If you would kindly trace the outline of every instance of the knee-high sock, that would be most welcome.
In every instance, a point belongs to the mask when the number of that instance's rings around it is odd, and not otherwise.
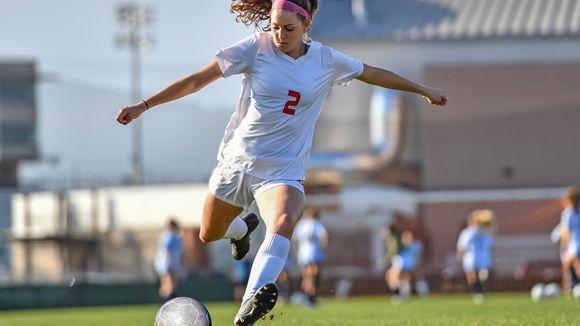
[[[578,284],[580,283],[580,280],[573,267],[571,267],[570,266],[569,271],[570,287],[573,288]]]
[[[277,279],[283,268],[287,259],[290,247],[290,240],[278,234],[267,233],[265,238],[254,260],[249,279],[243,299],[244,301],[250,298],[259,288],[268,283],[274,283]]]
[[[411,286],[409,281],[407,280],[402,280],[400,281],[399,290],[399,296],[403,298],[408,298],[411,294]]]
[[[248,228],[246,222],[240,218],[238,215],[230,224],[227,231],[223,238],[224,239],[231,239],[238,240],[245,236],[248,230]]]
[[[482,285],[479,279],[480,278],[476,278],[476,281],[470,284],[469,284],[473,293],[476,294],[482,294],[483,292]]]

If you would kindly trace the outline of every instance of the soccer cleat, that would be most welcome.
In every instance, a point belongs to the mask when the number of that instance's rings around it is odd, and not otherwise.
[[[232,239],[230,240],[232,247],[232,255],[234,259],[239,260],[243,259],[249,251],[250,245],[250,236],[252,232],[256,229],[259,224],[259,218],[256,214],[250,213],[241,219],[247,224],[248,230],[246,234],[241,239],[237,240]]]
[[[251,298],[243,302],[235,318],[234,323],[235,326],[248,326],[253,325],[258,320],[263,317],[272,310],[276,303],[278,295],[278,287],[273,283],[268,283],[260,288]]]

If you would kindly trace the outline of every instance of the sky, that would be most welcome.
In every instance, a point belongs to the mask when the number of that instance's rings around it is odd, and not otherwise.
[[[115,46],[114,38],[123,30],[116,20],[116,9],[123,1],[106,0],[92,1],[56,0],[2,0],[0,4],[0,62],[35,60],[39,77],[37,93],[39,160],[23,162],[18,172],[24,183],[39,182],[49,183],[65,180],[70,183],[89,183],[95,180],[114,182],[129,177],[131,167],[131,129],[114,123],[114,117],[120,106],[130,104],[130,70],[128,50]],[[198,93],[147,112],[143,120],[144,161],[146,178],[150,180],[204,181],[215,164],[215,155],[226,123],[234,108],[240,90],[240,78],[234,76],[214,83]],[[153,21],[147,29],[154,41],[154,48],[143,56],[142,85],[143,97],[150,95],[177,79],[192,73],[206,65],[217,51],[252,33],[253,29],[235,22],[235,16],[229,12],[229,1],[200,1],[152,0],[144,3],[154,10]]]
[[[6,58],[34,58],[40,61],[42,73],[51,75],[61,80],[114,89],[129,88],[129,56],[127,50],[115,46],[114,37],[122,30],[116,19],[115,9],[124,1],[104,0],[92,1],[55,0],[51,1],[33,0],[3,0],[0,4],[0,37],[2,41],[0,56]],[[191,73],[209,62],[213,54],[218,50],[250,34],[253,30],[235,22],[233,14],[229,13],[229,1],[199,1],[154,0],[144,3],[153,9],[154,20],[148,30],[155,43],[153,50],[143,56],[143,82],[145,91],[154,91],[180,76]],[[231,105],[231,100],[236,98],[237,94],[225,97],[220,88],[239,84],[229,81],[196,96],[196,101],[214,105]]]

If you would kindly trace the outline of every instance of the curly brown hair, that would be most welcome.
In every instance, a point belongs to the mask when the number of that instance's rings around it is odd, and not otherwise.
[[[257,30],[270,31],[270,15],[272,4],[272,0],[231,0],[230,12],[237,14],[236,21],[249,26],[253,24]],[[295,3],[303,8],[313,17],[319,8],[318,0],[285,0]],[[304,21],[305,18],[299,15],[297,16]]]

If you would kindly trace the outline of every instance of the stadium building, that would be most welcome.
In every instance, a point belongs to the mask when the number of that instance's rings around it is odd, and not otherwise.
[[[371,65],[387,68],[413,80],[444,89],[450,100],[445,108],[430,108],[420,97],[373,89],[360,83],[332,92],[318,124],[313,159],[313,177],[319,169],[349,192],[360,188],[359,202],[343,202],[347,206],[366,207],[368,213],[391,204],[396,216],[408,210],[408,201],[415,200],[415,213],[411,215],[426,245],[425,263],[433,275],[454,262],[456,240],[469,212],[477,208],[490,208],[496,211],[498,219],[495,253],[496,275],[511,279],[524,266],[546,265],[558,268],[558,246],[549,241],[549,233],[558,222],[561,208],[558,200],[565,186],[580,184],[580,152],[573,149],[580,134],[577,122],[580,117],[580,97],[576,89],[580,82],[580,1],[462,0],[409,1],[345,0],[340,1],[322,1],[313,32],[314,39],[335,47]],[[406,201],[389,201],[387,196],[371,189],[361,190],[368,184],[398,187]],[[335,222],[340,225],[354,214],[347,213]],[[335,256],[341,256],[343,248],[339,248]],[[360,258],[361,249],[352,251]]]

